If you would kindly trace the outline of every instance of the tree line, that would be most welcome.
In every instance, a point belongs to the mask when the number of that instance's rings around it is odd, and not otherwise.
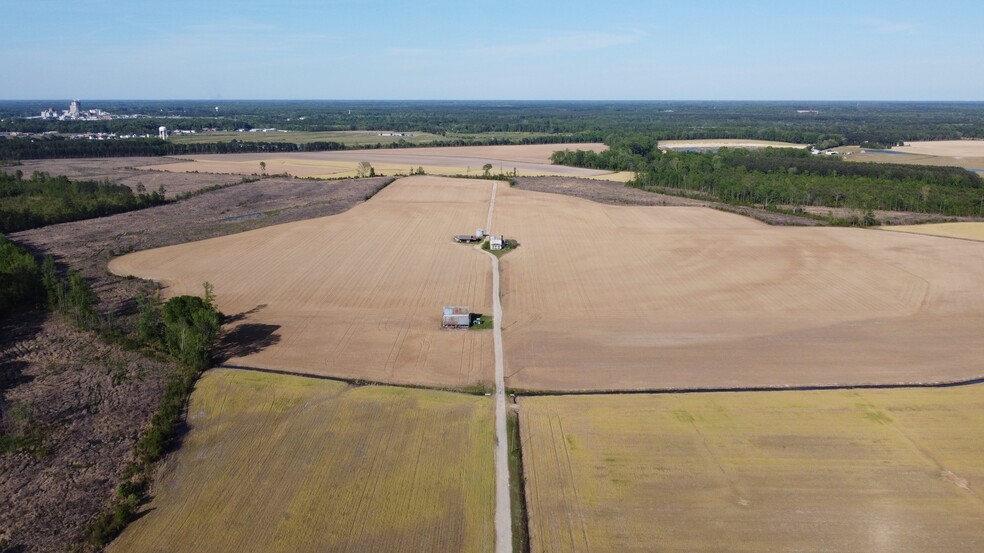
[[[804,150],[767,148],[762,150],[728,149],[705,152],[660,152],[656,140],[619,142],[605,152],[566,151],[554,153],[553,163],[599,169],[636,171],[636,177],[629,185],[652,191],[700,196],[730,203],[795,209],[806,206],[844,207],[861,210],[888,210],[960,216],[984,216],[984,181],[977,175],[961,168],[892,164],[856,163],[829,156],[815,156]]]
[[[73,181],[64,176],[52,176],[46,173],[34,171],[29,178],[24,178],[23,173],[18,170],[13,173],[0,172],[0,232],[7,233],[53,224],[104,216],[159,205],[167,202],[163,185],[153,192],[147,192],[139,186],[136,193],[127,186],[104,181]]]
[[[334,141],[317,141],[297,144],[286,142],[261,142],[233,140],[221,142],[197,143],[176,143],[155,138],[99,140],[72,139],[59,136],[16,138],[0,137],[0,160],[11,162],[30,159],[85,158],[118,157],[149,157],[206,154],[245,153],[314,152],[344,150],[348,148],[345,144]],[[581,134],[575,135],[548,135],[515,139],[496,137],[465,139],[458,138],[432,141],[424,144],[418,144],[402,140],[386,144],[379,143],[368,146],[359,146],[358,149],[465,146],[505,145],[551,143],[566,143],[602,140],[601,134]]]

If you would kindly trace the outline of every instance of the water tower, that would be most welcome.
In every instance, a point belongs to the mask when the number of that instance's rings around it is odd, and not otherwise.
[[[159,138],[163,140],[167,140],[168,136],[168,132],[166,127],[164,126],[160,126],[159,129]]]

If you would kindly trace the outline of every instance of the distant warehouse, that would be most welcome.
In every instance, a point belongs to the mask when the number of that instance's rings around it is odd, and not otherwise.
[[[469,328],[471,324],[471,318],[470,307],[454,306],[444,306],[442,325],[445,328]]]

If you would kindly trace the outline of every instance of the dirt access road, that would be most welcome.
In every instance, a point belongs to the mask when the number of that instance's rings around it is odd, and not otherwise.
[[[512,553],[511,504],[509,485],[508,441],[506,419],[506,406],[504,372],[504,357],[502,337],[502,321],[503,313],[500,298],[500,271],[498,258],[490,252],[484,252],[490,257],[492,269],[493,335],[495,362],[495,434],[496,438],[495,451],[495,517],[496,553]],[[491,236],[496,194],[498,183],[493,181],[486,226]]]

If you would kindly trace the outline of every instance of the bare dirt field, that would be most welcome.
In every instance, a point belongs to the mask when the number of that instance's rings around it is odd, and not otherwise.
[[[198,382],[188,409],[189,430],[180,449],[169,458],[144,515],[129,526],[108,551],[131,552],[200,551],[219,552],[262,551],[277,552],[386,551],[493,551],[492,408],[490,399],[454,393],[375,386],[352,387],[340,382],[243,371],[212,369]]]
[[[925,382],[976,377],[984,373],[984,293],[979,284],[984,276],[984,243],[847,228],[774,228],[743,217],[702,208],[606,206],[568,197],[500,188],[493,229],[518,241],[521,247],[502,259],[506,385],[519,389],[560,390],[685,388],[853,384],[876,382]]]
[[[177,159],[153,157],[131,157],[125,158],[29,160],[23,161],[18,165],[3,167],[4,171],[11,174],[18,170],[28,176],[35,171],[45,172],[54,175],[63,175],[73,180],[107,180],[114,183],[126,185],[135,190],[138,184],[143,184],[148,192],[155,191],[163,185],[169,198],[179,194],[193,192],[215,185],[226,185],[240,181],[240,176],[185,173],[174,173],[137,169],[141,165],[156,164],[164,165],[181,162]]]
[[[239,314],[240,324],[229,331],[250,337],[245,348],[228,352],[229,364],[397,383],[460,386],[491,382],[493,366],[491,333],[478,331],[447,331],[439,328],[443,305],[469,306],[474,313],[490,313],[491,277],[486,257],[474,248],[452,242],[452,235],[468,233],[485,224],[491,190],[490,181],[425,177],[402,178],[376,195],[372,201],[335,217],[314,219],[213,239],[132,254],[111,261],[110,269],[117,274],[133,275],[165,282],[167,295],[200,294],[203,281],[214,284],[220,309],[227,314]]]
[[[895,147],[891,150],[909,153],[939,156],[966,157],[984,157],[984,140],[947,140],[939,141],[908,142],[903,146]]]
[[[603,144],[551,144],[391,149],[356,150],[302,153],[250,154],[223,154],[190,156],[190,161],[149,165],[143,168],[173,172],[230,173],[244,175],[260,173],[260,161],[265,162],[265,171],[270,174],[286,173],[298,177],[333,178],[354,176],[359,162],[370,162],[378,173],[390,175],[401,173],[406,175],[420,167],[430,174],[481,176],[484,164],[491,164],[493,174],[502,172],[512,174],[514,170],[520,175],[569,175],[592,176],[612,174],[606,171],[551,165],[550,156],[554,151],[566,149],[602,151],[607,147]]]
[[[984,504],[979,493],[984,477],[984,386],[942,389],[537,397],[519,398],[531,551],[575,551],[750,552],[773,551],[920,553],[927,551],[975,552],[984,550]]]
[[[954,223],[945,223],[918,225],[882,226],[882,230],[935,236],[980,241],[984,241],[984,223],[976,222],[958,222]]]
[[[846,159],[856,161],[962,167],[970,169],[984,170],[984,140],[951,140],[947,141],[911,142],[903,146],[892,147],[891,154],[879,151],[864,151],[856,146],[840,147],[834,149],[838,152],[847,154]]]
[[[784,142],[744,139],[697,139],[693,140],[663,140],[658,142],[661,149],[669,149],[673,150],[684,149],[713,149],[726,147],[727,148],[764,148],[768,147],[781,148],[804,148],[808,145]]]

